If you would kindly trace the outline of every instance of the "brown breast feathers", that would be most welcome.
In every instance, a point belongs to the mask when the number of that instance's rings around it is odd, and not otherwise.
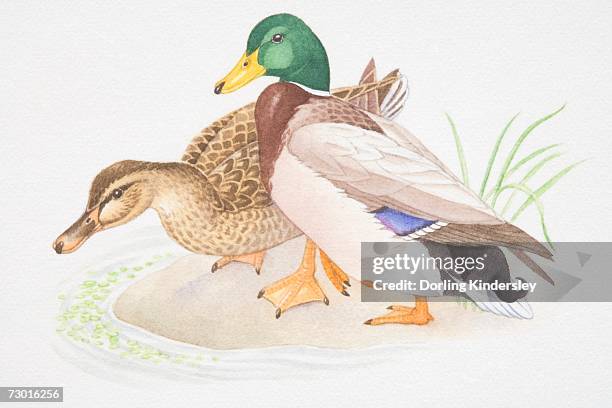
[[[311,95],[300,87],[290,83],[278,82],[267,87],[260,95],[256,103],[255,112],[255,118],[258,138],[260,159],[260,176],[262,182],[266,187],[269,192],[270,188],[269,182],[272,175],[274,164],[280,153],[284,145],[282,138],[288,122],[294,114],[297,107],[307,102]]]

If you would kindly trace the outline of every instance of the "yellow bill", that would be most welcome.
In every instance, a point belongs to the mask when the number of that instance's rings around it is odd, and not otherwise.
[[[266,69],[258,63],[258,56],[259,48],[249,55],[244,54],[231,71],[222,79],[215,84],[214,90],[215,94],[224,93],[230,93],[237,90],[250,82],[266,73]]]

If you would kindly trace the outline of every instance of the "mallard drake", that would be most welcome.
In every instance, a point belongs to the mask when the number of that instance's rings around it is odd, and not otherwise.
[[[467,187],[417,138],[398,124],[339,99],[324,95],[329,91],[329,66],[326,51],[318,37],[301,19],[289,14],[279,14],[265,18],[252,29],[248,38],[246,50],[232,71],[215,85],[215,93],[231,93],[262,75],[279,77],[280,81],[267,87],[258,98],[255,109],[255,119],[259,141],[262,182],[281,211],[311,239],[303,265],[310,266],[314,261],[314,242],[340,268],[348,273],[360,270],[360,244],[364,242],[417,240],[430,249],[430,253],[444,251],[456,255],[470,249],[495,258],[489,272],[499,280],[510,281],[509,267],[500,246],[508,248],[531,269],[550,282],[550,277],[525,253],[529,252],[545,258],[553,257],[548,249],[522,230],[502,219],[476,194]],[[415,307],[392,306],[389,315],[368,320],[367,324],[374,325],[387,323],[425,324],[432,320],[426,297],[417,297]],[[318,286],[314,277],[314,270],[311,266],[263,290],[274,302],[277,293],[289,284],[301,284],[303,296],[318,297]],[[523,318],[530,312],[516,302],[525,292],[494,292],[494,298],[504,304],[496,313]],[[477,301],[487,310],[486,302]]]
[[[160,163],[137,161],[120,161],[102,170],[93,180],[86,209],[82,216],[53,242],[53,247],[58,254],[74,252],[91,236],[97,232],[127,223],[151,207],[157,212],[168,235],[191,252],[224,256],[211,267],[213,272],[233,261],[252,264],[258,274],[262,265],[265,251],[301,234],[298,228],[293,225],[272,202],[260,180],[259,155],[255,124],[255,104],[251,103],[219,119],[196,135],[187,148],[180,162]],[[367,66],[358,85],[334,90],[334,97],[392,117],[400,110],[404,103],[403,88],[405,80],[396,69],[380,81],[376,81],[376,71],[373,59]],[[328,262],[325,270],[337,289],[346,294],[345,286],[349,278]],[[285,302],[284,310],[299,302]]]

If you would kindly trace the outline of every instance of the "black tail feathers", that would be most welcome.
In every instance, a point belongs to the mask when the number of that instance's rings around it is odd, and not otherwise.
[[[423,241],[432,257],[450,257],[454,259],[465,258],[477,259],[482,258],[483,269],[475,268],[460,274],[453,270],[441,270],[441,278],[451,280],[460,280],[465,282],[480,281],[489,283],[493,282],[508,283],[512,282],[508,263],[504,254],[500,248],[495,246],[483,246],[473,247],[448,245]],[[500,300],[509,303],[514,302],[526,296],[528,292],[527,290],[497,290],[493,292]],[[524,281],[521,277],[516,279]],[[459,263],[455,262],[453,264],[457,265]]]

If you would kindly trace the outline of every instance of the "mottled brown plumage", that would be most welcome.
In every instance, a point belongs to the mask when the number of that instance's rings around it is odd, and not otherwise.
[[[197,167],[184,163],[165,163],[134,161],[123,161],[114,164],[105,169],[93,180],[87,212],[99,207],[101,225],[105,228],[126,222],[134,218],[147,208],[152,208],[157,212],[164,228],[170,237],[190,251],[198,253],[221,255],[236,255],[261,251],[300,234],[299,230],[295,227],[272,205],[244,208],[238,211],[228,211],[224,209],[219,191]],[[115,200],[112,193],[118,189],[124,192]]]

